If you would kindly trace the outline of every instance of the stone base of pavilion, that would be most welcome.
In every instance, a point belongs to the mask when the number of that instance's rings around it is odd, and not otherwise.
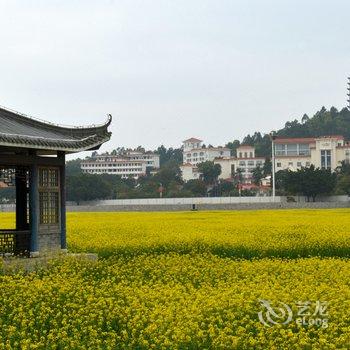
[[[49,251],[51,252],[43,253],[41,251],[40,255],[34,258],[29,258],[26,256],[5,256],[0,259],[0,270],[5,274],[10,274],[20,272],[20,271],[28,273],[37,271],[42,269],[46,269],[58,262],[61,263],[67,259],[75,259],[89,261],[98,261],[98,255],[93,253],[69,253],[65,251],[59,251],[55,252]]]

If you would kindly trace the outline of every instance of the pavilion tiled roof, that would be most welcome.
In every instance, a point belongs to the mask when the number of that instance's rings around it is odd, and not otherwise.
[[[13,111],[0,106],[0,146],[9,147],[62,151],[70,153],[83,151],[97,149],[105,142],[109,140],[112,134],[107,130],[111,122],[111,115],[108,115],[108,119],[106,123],[98,126],[82,127],[66,127],[46,122],[32,118],[18,112]]]

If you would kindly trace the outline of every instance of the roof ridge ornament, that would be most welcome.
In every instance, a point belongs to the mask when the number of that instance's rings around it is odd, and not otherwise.
[[[2,105],[0,105],[0,109],[4,110],[8,112],[13,113],[17,115],[28,119],[37,122],[45,124],[49,126],[59,127],[63,128],[72,129],[81,129],[92,128],[107,127],[111,124],[112,118],[112,114],[107,114],[107,119],[105,123],[99,124],[94,124],[83,126],[84,125],[77,126],[55,123],[41,119],[41,118],[26,114]]]
[[[66,127],[45,121],[35,119],[26,115],[0,106],[0,147],[6,147],[34,149],[39,149],[45,151],[62,151],[68,153],[72,153],[97,149],[105,142],[111,138],[111,133],[108,128],[112,121],[112,115],[108,113],[106,123],[99,125],[95,125],[88,127]]]

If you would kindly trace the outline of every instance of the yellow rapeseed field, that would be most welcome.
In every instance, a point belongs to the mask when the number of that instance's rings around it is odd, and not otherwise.
[[[0,349],[277,349],[350,349],[350,209],[334,210],[302,210],[219,212],[151,213],[69,213],[68,218],[68,240],[70,250],[96,252],[102,257],[97,261],[88,261],[70,257],[52,262],[49,268],[40,268],[30,273],[0,274]],[[262,298],[276,305],[283,303],[289,306],[294,318],[286,323],[264,324],[259,320],[259,312],[266,312],[261,303]],[[309,302],[311,314],[318,302],[327,302],[328,308],[319,313],[327,322],[322,324],[301,324],[296,321],[300,302]],[[13,219],[12,214],[0,214],[0,227],[8,227]]]
[[[197,252],[210,252],[222,256],[247,258],[256,257],[290,257],[327,256],[334,257],[349,256],[350,248],[350,209],[341,209],[337,210],[288,210],[266,211],[233,211],[149,213],[69,213],[69,245],[72,250],[96,252],[103,256],[126,254],[176,252],[180,253]]]

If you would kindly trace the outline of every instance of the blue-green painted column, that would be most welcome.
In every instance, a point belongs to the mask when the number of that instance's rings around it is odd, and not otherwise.
[[[60,213],[61,235],[61,248],[64,252],[67,251],[66,234],[66,191],[65,184],[66,186],[65,165],[65,153],[63,152],[59,152],[58,155],[61,164],[60,167]]]
[[[15,185],[16,183],[16,230],[28,230],[27,219],[27,190],[26,179],[24,173],[24,169],[18,167],[16,170]],[[22,170],[23,174],[19,174]]]
[[[30,220],[30,229],[31,233],[30,246],[30,256],[34,257],[39,255],[38,241],[39,221],[39,202],[38,179],[38,167],[36,163],[31,166],[30,173],[30,178],[29,182],[30,186],[29,192],[30,194],[29,198]]]

